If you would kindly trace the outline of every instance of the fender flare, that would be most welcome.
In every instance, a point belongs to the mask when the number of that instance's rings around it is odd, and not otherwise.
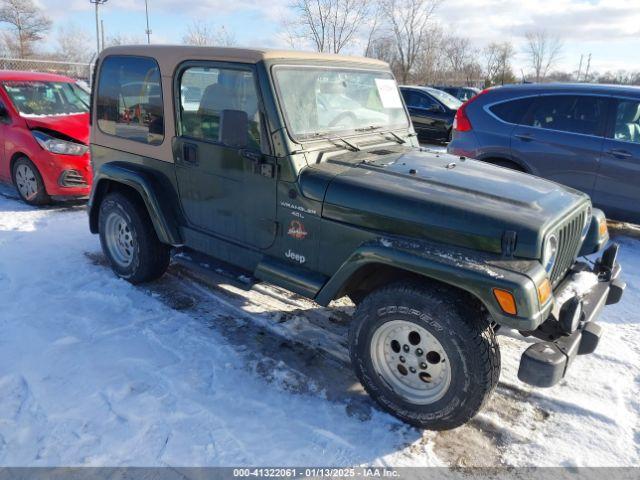
[[[464,252],[463,262],[456,260],[455,256],[435,256],[422,255],[414,251],[394,248],[375,243],[363,245],[354,252],[325,284],[316,296],[315,301],[321,305],[326,305],[343,291],[352,276],[362,267],[372,264],[382,264],[446,284],[467,292],[479,300],[498,323],[525,329],[541,322],[546,314],[538,307],[537,291],[533,280],[526,274],[502,269],[485,263],[481,257],[474,257],[472,252]],[[503,313],[493,294],[493,288],[500,288],[513,292],[518,306],[518,316],[510,316]]]
[[[102,164],[94,176],[93,185],[88,206],[90,229],[93,234],[98,233],[98,214],[102,200],[107,193],[114,188],[114,184],[123,185],[135,191],[143,201],[159,239],[163,243],[173,245],[182,245],[182,240],[179,227],[179,220],[182,216],[175,190],[169,179],[139,165],[121,162],[111,162]]]

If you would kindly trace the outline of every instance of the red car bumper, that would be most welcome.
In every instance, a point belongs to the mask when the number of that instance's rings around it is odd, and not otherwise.
[[[56,197],[86,197],[90,194],[92,177],[92,174],[89,151],[81,156],[61,155],[52,153],[45,150],[40,150],[36,156],[32,160],[39,170],[43,179],[47,193],[51,196]]]

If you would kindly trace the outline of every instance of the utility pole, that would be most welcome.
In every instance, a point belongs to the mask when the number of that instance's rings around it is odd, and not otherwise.
[[[588,76],[590,68],[591,58],[591,53],[589,53],[587,63],[585,74],[585,81],[588,81]]]
[[[148,44],[150,44],[150,36],[152,32],[149,27],[149,15],[148,4],[148,0],[145,0],[145,4],[146,22],[146,28],[145,32],[147,36]]]
[[[584,56],[584,54],[581,54],[578,71],[577,74],[577,79],[575,79],[579,82],[580,81],[580,77],[582,69],[582,65]]]
[[[104,23],[103,19],[100,20],[101,24],[101,43],[103,49],[105,46],[105,32]]]
[[[99,54],[101,50],[100,36],[100,31],[99,10],[99,6],[104,4],[109,0],[89,0],[91,4],[95,4],[95,14],[96,32],[96,36],[97,54]]]

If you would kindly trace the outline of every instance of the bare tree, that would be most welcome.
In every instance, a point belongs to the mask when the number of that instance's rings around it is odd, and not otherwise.
[[[7,49],[13,54],[23,58],[30,56],[33,52],[34,43],[42,38],[51,29],[51,22],[49,18],[45,16],[32,0],[2,0],[0,4],[0,23],[6,23],[10,25],[10,32],[4,32],[3,38]]]
[[[236,44],[235,37],[223,26],[215,28],[210,24],[204,21],[194,20],[188,27],[182,39],[183,43],[190,45],[205,46],[231,46]]]
[[[146,40],[139,36],[135,35],[125,35],[119,33],[107,36],[105,47],[113,46],[128,45],[137,45],[146,43]]]
[[[57,47],[55,53],[55,58],[65,61],[71,62],[86,63],[90,61],[93,55],[92,51],[86,47],[93,39],[86,30],[73,23],[70,23],[59,28],[57,34]]]
[[[525,33],[525,37],[527,41],[526,50],[530,65],[534,72],[536,82],[543,81],[547,74],[557,63],[560,58],[563,45],[560,39],[556,36],[551,35],[545,30],[538,30]]]
[[[358,32],[372,11],[367,0],[295,0],[291,7],[296,14],[296,20],[286,23],[291,45],[295,46],[300,40],[309,41],[318,52],[339,53],[353,42]]]
[[[487,86],[499,84],[503,85],[507,82],[513,81],[514,77],[511,63],[515,54],[515,50],[510,42],[492,42],[483,50],[485,61],[485,82]]]
[[[440,49],[449,78],[457,84],[463,83],[467,85],[474,85],[482,75],[482,68],[477,60],[479,53],[478,49],[474,46],[469,38],[456,36],[449,36],[444,38]]]
[[[412,71],[415,67],[421,53],[428,42],[431,32],[431,18],[433,13],[442,0],[381,0],[381,8],[390,25],[391,34],[397,55],[396,68],[403,83],[407,82]]]

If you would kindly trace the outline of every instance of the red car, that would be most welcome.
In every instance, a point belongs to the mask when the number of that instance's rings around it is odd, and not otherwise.
[[[81,198],[89,196],[92,177],[88,145],[89,135],[89,95],[70,78],[58,75],[17,71],[0,71],[0,179],[14,184],[23,200],[30,204],[39,205],[49,203],[52,198],[57,199]]]

